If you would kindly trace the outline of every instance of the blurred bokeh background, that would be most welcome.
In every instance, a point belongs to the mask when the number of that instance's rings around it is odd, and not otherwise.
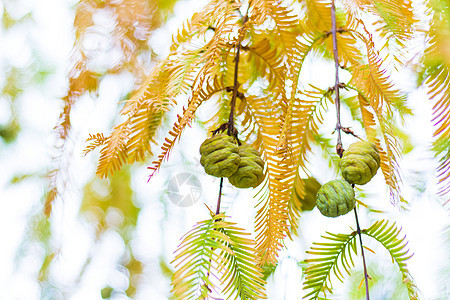
[[[170,262],[182,236],[197,222],[209,216],[208,208],[214,209],[220,181],[206,175],[199,163],[198,147],[207,135],[203,125],[214,106],[204,107],[195,123],[186,132],[162,170],[148,183],[147,164],[128,166],[107,179],[95,178],[98,151],[83,157],[84,142],[90,133],[109,132],[118,119],[119,101],[126,99],[136,88],[155,62],[168,54],[172,36],[186,19],[201,7],[206,1],[186,0],[119,0],[115,1],[3,0],[0,4],[1,27],[0,36],[0,299],[170,299],[172,268]],[[397,222],[407,236],[409,247],[415,254],[408,263],[423,299],[448,299],[450,295],[450,248],[448,196],[437,196],[434,170],[437,162],[429,150],[432,141],[431,108],[424,91],[418,87],[413,72],[394,74],[401,87],[409,92],[409,102],[416,115],[406,119],[402,129],[409,138],[400,163],[404,177],[404,197],[408,202],[393,206],[380,175],[357,195],[374,210],[360,209],[361,227],[368,227],[374,220],[386,218]],[[287,249],[280,252],[280,265],[268,277],[268,299],[299,299],[303,293],[301,285],[306,249],[326,231],[349,233],[355,226],[352,214],[332,220],[325,218],[316,209],[301,216],[299,235],[286,242]],[[377,254],[367,253],[371,284],[371,299],[408,299],[398,270],[385,251],[369,240],[364,240]],[[240,226],[252,232],[256,204],[253,191],[239,191],[225,184],[222,208]],[[198,200],[190,206],[180,206],[171,201],[168,188],[175,175],[185,172],[191,174],[202,184]],[[307,60],[306,76],[319,87],[327,88],[333,80],[332,64],[313,56]],[[336,283],[337,290],[333,299],[365,299],[359,287],[363,277],[361,263],[357,263],[353,273],[344,284]],[[66,99],[76,99],[71,112],[71,132],[61,153],[61,141],[54,130]],[[45,217],[43,204],[48,192],[49,171],[57,169],[62,180],[56,183],[61,193],[55,202],[51,218]],[[319,152],[317,148],[311,158],[312,171],[321,183],[333,179],[337,174]],[[331,138],[332,125],[323,131]],[[175,116],[170,114],[165,122],[170,125]],[[330,70],[326,76],[316,70]],[[81,24],[73,23],[77,14]],[[67,90],[78,92],[74,97]]]

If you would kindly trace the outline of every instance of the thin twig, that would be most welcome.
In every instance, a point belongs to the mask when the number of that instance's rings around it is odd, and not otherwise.
[[[240,98],[241,100],[245,100],[245,95],[242,93],[241,92],[237,92],[237,98]],[[224,89],[228,92],[234,92],[234,86],[228,86]],[[243,49],[243,47],[240,48]]]
[[[223,180],[223,176],[220,180],[219,194],[218,197],[217,206],[216,210],[215,215],[218,215],[220,212],[221,198],[222,194]],[[209,278],[211,265],[212,265],[212,260],[213,259],[209,258],[209,266],[207,272],[207,278]],[[211,292],[211,288],[208,286],[206,282],[205,281],[204,286],[209,290],[207,291]],[[211,251],[214,251],[214,247],[211,247]],[[218,221],[217,219],[216,221]],[[215,228],[214,230],[216,230]]]
[[[336,150],[339,156],[342,157],[343,151],[341,136],[340,110],[339,86],[339,62],[337,42],[336,18],[336,16],[334,0],[331,3],[331,17],[332,27],[331,34],[332,32],[333,49],[333,53],[335,65],[335,86],[334,90],[335,94],[335,100],[337,120],[336,127],[338,137],[337,139]]]
[[[218,215],[220,212],[221,199],[223,183],[223,176],[220,180],[220,184],[218,200],[217,204],[216,213],[214,214]]]
[[[349,129],[341,126],[340,115],[340,101],[339,90],[340,86],[339,77],[339,67],[340,69],[339,60],[337,42],[337,34],[338,30],[336,28],[336,10],[334,0],[331,0],[331,14],[332,30],[331,30],[333,45],[333,53],[335,65],[335,85],[334,89],[335,95],[336,115],[337,119],[336,125],[336,129],[338,137],[337,138],[336,150],[338,155],[342,158],[344,150],[342,145],[341,134],[341,128],[345,133],[355,134]],[[361,248],[364,271],[364,274],[366,290],[366,300],[369,300],[369,293],[368,276],[363,246],[362,241],[362,237],[357,214],[356,208],[355,206],[354,210],[357,228],[357,234],[358,232]]]
[[[221,199],[223,183],[223,176],[220,180],[219,194],[218,197],[217,206],[216,210],[215,215],[218,215],[220,212]],[[209,264],[207,272],[207,277],[208,279],[210,275],[210,271],[212,263],[212,259],[210,256],[209,260]],[[211,288],[210,288],[206,282],[204,282],[203,286],[205,286],[209,292],[212,292]],[[211,247],[211,251],[213,252],[215,250],[214,247]],[[210,209],[211,213],[213,212]],[[218,220],[215,221],[219,221],[219,218]],[[213,229],[216,230],[218,229]],[[214,241],[214,238],[213,239]]]
[[[238,41],[236,47],[235,63],[234,78],[233,91],[232,98],[230,104],[230,110],[228,131],[228,135],[236,135],[234,125],[234,115],[236,100],[238,93],[239,84],[238,79],[238,68],[240,55],[241,45],[242,40],[244,36],[245,35],[240,32],[244,29],[245,24],[248,20],[248,15],[246,15],[243,19],[243,24],[240,30],[239,31],[239,36]]]
[[[366,299],[369,300],[369,293],[368,276],[367,269],[365,261],[364,247],[363,247],[361,230],[359,224],[358,216],[357,213],[356,208],[355,206],[354,210],[356,222],[357,230],[358,236],[359,234],[359,238],[361,249],[362,257],[363,261],[364,275],[365,279],[366,295]]]

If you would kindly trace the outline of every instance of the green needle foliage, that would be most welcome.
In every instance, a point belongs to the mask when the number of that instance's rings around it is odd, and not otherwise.
[[[306,275],[303,289],[311,290],[302,298],[307,299],[323,299],[318,295],[322,292],[325,296],[327,292],[332,293],[331,279],[333,274],[338,279],[343,282],[345,274],[350,275],[350,270],[354,265],[354,259],[352,255],[357,253],[356,241],[357,236],[357,232],[355,231],[349,234],[338,234],[327,232],[323,237],[327,242],[315,243],[307,253],[315,257],[305,261],[308,265],[305,271]],[[395,221],[391,226],[387,220],[376,221],[370,228],[361,230],[361,233],[371,237],[378,241],[385,248],[389,251],[393,261],[397,264],[402,275],[403,282],[407,288],[410,299],[418,299],[417,288],[406,266],[406,261],[413,255],[408,255],[406,236],[401,234],[401,228],[397,228]]]
[[[407,243],[405,234],[402,238],[401,228],[397,228],[395,222],[389,226],[389,222],[386,220],[381,220],[376,222],[366,230],[362,230],[362,233],[372,237],[382,244],[389,252],[393,260],[399,267],[402,277],[403,282],[407,288],[410,299],[418,299],[418,295],[417,288],[407,267],[406,261],[414,254],[408,254],[409,250],[406,247]]]
[[[172,278],[173,292],[176,299],[205,299],[214,291],[219,284],[223,286],[222,293],[226,295],[226,299],[266,299],[263,276],[263,271],[254,261],[259,261],[255,249],[255,242],[245,236],[250,235],[242,229],[235,227],[235,223],[225,221],[226,215],[218,214],[207,220],[197,223],[192,230],[185,235],[177,251],[174,261],[176,270]]]
[[[337,234],[326,232],[326,235],[321,236],[328,241],[321,243],[314,242],[312,248],[306,253],[316,256],[315,258],[305,260],[308,265],[305,271],[306,275],[303,289],[313,289],[303,298],[310,299],[318,299],[319,293],[323,291],[324,295],[327,292],[332,293],[331,276],[334,273],[337,278],[342,282],[344,278],[344,275],[341,270],[344,269],[350,275],[350,270],[354,265],[352,256],[352,252],[356,254],[356,232],[349,234]]]

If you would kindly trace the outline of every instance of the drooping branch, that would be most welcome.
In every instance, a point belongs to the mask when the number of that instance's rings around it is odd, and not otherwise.
[[[248,18],[246,15],[243,20],[243,25],[239,32],[239,36],[238,41],[236,47],[235,64],[234,77],[234,82],[233,87],[227,87],[226,90],[228,92],[233,92],[231,101],[230,106],[231,107],[230,112],[229,119],[228,123],[224,123],[217,129],[213,131],[213,135],[223,130],[224,131],[226,127],[228,135],[233,135],[239,143],[237,136],[237,132],[234,127],[234,115],[236,99],[237,97],[244,98],[244,95],[238,91],[239,86],[238,77],[238,69],[240,53],[242,39],[244,35],[240,32],[243,28]],[[223,184],[224,177],[220,178],[219,193],[217,202],[215,215],[219,215],[220,213],[221,200]],[[207,278],[209,278],[210,272],[208,268],[207,274]],[[205,286],[210,292],[211,290],[205,282]],[[209,267],[212,263],[211,257],[209,260]],[[211,247],[211,251],[214,251],[214,247]]]
[[[333,45],[333,54],[335,65],[335,87],[334,85],[335,98],[336,114],[337,120],[336,124],[337,138],[336,150],[338,155],[342,158],[344,150],[342,145],[341,134],[341,129],[344,129],[341,125],[340,114],[340,99],[339,90],[340,86],[339,77],[339,67],[340,69],[339,60],[337,42],[336,14],[336,10],[334,0],[331,0],[331,16],[332,30],[331,30]],[[363,264],[366,292],[366,299],[369,300],[369,293],[368,276],[362,240],[362,238],[357,212],[355,206],[354,210],[358,234],[361,248]]]

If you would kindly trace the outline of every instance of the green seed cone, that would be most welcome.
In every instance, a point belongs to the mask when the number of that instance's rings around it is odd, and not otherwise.
[[[258,151],[249,145],[243,143],[239,148],[239,154],[241,159],[237,171],[228,178],[230,183],[236,187],[240,188],[244,188],[257,187],[264,179],[264,161],[262,160]]]
[[[320,212],[324,215],[328,217],[335,217],[346,214],[354,208],[356,200],[354,191],[351,185],[346,181],[342,179],[336,179],[338,180],[333,180],[325,184],[321,187],[317,193],[317,206]]]
[[[205,140],[200,147],[200,152],[201,156],[200,163],[204,168],[206,173],[212,176],[219,177],[228,177],[237,171],[240,162],[239,149],[235,142],[234,138],[225,134],[219,134]]]
[[[292,193],[292,197],[294,197],[296,201],[300,202],[302,211],[311,211],[316,205],[316,195],[321,186],[321,185],[314,177],[304,178],[302,179],[304,184],[304,193],[301,193],[299,189],[300,189],[299,185],[300,177],[295,177],[294,182],[294,189]]]
[[[350,145],[344,153],[342,158],[340,161],[339,166],[341,170],[343,178],[352,184],[356,184],[363,185],[370,181],[375,175],[380,165],[380,156],[376,145],[370,142],[363,141],[359,141]]]

